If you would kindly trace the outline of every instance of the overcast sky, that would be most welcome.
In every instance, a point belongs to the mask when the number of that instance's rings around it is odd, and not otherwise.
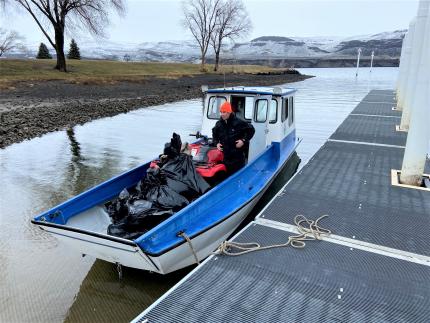
[[[339,36],[344,37],[376,33],[401,29],[407,29],[410,20],[417,14],[418,0],[323,0],[243,0],[253,23],[253,32],[243,40],[251,39],[262,36]],[[123,19],[112,14],[112,24],[107,30],[109,40],[115,41],[139,43],[149,41],[180,40],[192,38],[181,25],[182,13],[180,0],[124,0],[127,6],[127,11]],[[23,11],[13,10],[6,13],[0,13],[0,27],[15,30],[25,36],[27,41],[32,42],[46,41],[44,37],[31,17]],[[78,39],[84,35],[71,35]]]

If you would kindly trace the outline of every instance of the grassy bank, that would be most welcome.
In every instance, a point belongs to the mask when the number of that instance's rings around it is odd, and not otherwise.
[[[54,70],[55,60],[13,59],[0,59],[0,88],[5,88],[12,87],[18,82],[27,81],[64,80],[72,83],[93,84],[114,83],[120,81],[128,81],[139,82],[150,76],[173,78],[186,75],[190,75],[205,74],[200,71],[200,65],[196,64],[174,63],[125,62],[101,60],[71,60],[67,61],[69,73],[62,73]],[[268,72],[280,70],[263,66],[243,65],[230,65],[226,66],[222,66],[218,73],[251,73]],[[213,66],[208,65],[209,74],[213,73]]]

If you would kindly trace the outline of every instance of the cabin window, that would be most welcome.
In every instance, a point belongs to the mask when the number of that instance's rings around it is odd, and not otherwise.
[[[269,114],[268,112],[269,118],[269,122],[273,124],[277,122],[277,109],[278,103],[276,99],[272,99],[271,102],[269,109]]]
[[[258,122],[266,122],[267,118],[268,106],[268,101],[266,100],[257,100],[256,102],[255,117],[255,121]]]
[[[282,101],[282,106],[281,121],[284,122],[288,117],[289,102],[288,98],[284,98]]]
[[[294,99],[292,96],[291,99],[289,101],[289,113],[290,117],[289,122],[289,126],[291,126],[293,124],[294,120]]]
[[[227,101],[226,97],[218,96],[211,96],[209,99],[208,109],[207,113],[207,117],[210,119],[219,119],[220,117],[220,113],[219,111],[222,104]]]
[[[252,97],[240,96],[232,95],[230,99],[230,102],[235,113],[237,117],[248,122],[252,121],[253,114],[254,98]]]
[[[245,100],[245,105],[244,118],[248,120],[252,120],[253,112],[254,101],[254,97],[246,97]]]

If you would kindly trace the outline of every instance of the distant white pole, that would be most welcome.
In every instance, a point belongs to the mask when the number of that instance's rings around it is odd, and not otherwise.
[[[409,25],[409,28],[407,36],[407,40],[405,45],[404,60],[404,73],[402,76],[399,89],[399,96],[397,104],[397,110],[402,110],[404,105],[405,97],[406,87],[410,74],[410,65],[412,48],[412,44],[415,30],[416,18],[414,18]]]
[[[371,56],[370,72],[371,74],[372,70],[374,57],[374,51],[372,51]]]
[[[410,76],[406,85],[406,89],[403,108],[402,117],[400,125],[400,129],[404,130],[408,130],[410,121],[411,111],[414,107],[414,101],[417,78],[421,58],[423,51],[423,44],[426,39],[426,26],[429,14],[430,0],[420,0],[418,8],[417,18],[415,28],[415,33],[413,39],[410,66]],[[428,34],[427,38],[430,37]]]
[[[412,185],[420,185],[422,180],[422,175],[424,171],[430,136],[430,44],[430,1],[426,0],[427,4],[427,17],[421,38],[422,45],[420,59],[417,65],[417,78],[413,93],[413,108],[411,112],[411,118],[400,178],[401,183]],[[425,2],[421,1],[420,5]]]
[[[358,76],[358,72],[360,59],[361,52],[361,48],[359,48],[358,51],[357,62],[356,77]]]

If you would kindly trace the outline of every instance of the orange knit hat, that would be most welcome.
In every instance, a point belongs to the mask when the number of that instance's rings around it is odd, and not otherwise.
[[[220,108],[220,112],[225,113],[231,113],[233,112],[231,104],[227,101],[223,103]]]

